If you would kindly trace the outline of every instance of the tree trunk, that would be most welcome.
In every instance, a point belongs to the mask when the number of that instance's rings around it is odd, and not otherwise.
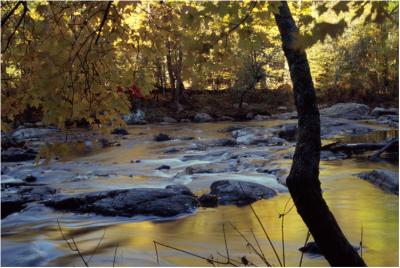
[[[295,102],[298,114],[298,139],[291,169],[287,181],[288,188],[295,204],[298,212],[307,226],[315,241],[329,263],[333,266],[364,266],[366,265],[345,237],[323,198],[320,186],[319,175],[320,147],[321,147],[320,130],[320,120],[315,91],[311,75],[307,58],[304,49],[295,49],[295,42],[299,32],[286,1],[280,1],[279,12],[275,14],[275,20],[279,29],[281,37],[283,50],[288,63],[293,87]]]

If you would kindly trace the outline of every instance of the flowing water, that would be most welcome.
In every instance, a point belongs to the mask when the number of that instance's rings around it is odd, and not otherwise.
[[[115,266],[158,266],[153,241],[223,261],[219,254],[226,255],[223,227],[224,226],[230,257],[236,260],[244,256],[257,265],[264,265],[252,252],[246,242],[231,225],[236,228],[256,246],[252,231],[270,263],[275,266],[280,265],[250,207],[222,206],[215,208],[200,208],[193,214],[175,218],[165,219],[146,217],[125,218],[58,212],[40,205],[31,205],[22,212],[13,214],[2,220],[2,266],[83,266],[83,262],[76,252],[71,251],[59,230],[57,219],[67,237],[72,237],[90,266],[112,266],[115,258]],[[195,157],[184,162],[183,156],[205,154],[200,151],[180,151],[170,154],[162,153],[168,148],[187,148],[192,140],[180,139],[159,143],[152,141],[153,136],[162,132],[174,137],[194,137],[195,141],[226,137],[228,134],[220,130],[235,124],[231,123],[158,125],[135,126],[128,129],[131,135],[122,141],[122,146],[110,148],[88,155],[37,167],[27,164],[14,168],[12,175],[18,178],[35,171],[40,182],[47,183],[66,194],[103,190],[139,187],[162,187],[174,183],[183,183],[197,194],[207,192],[211,182],[222,179],[236,179],[257,182],[278,190],[278,196],[254,203],[253,207],[266,229],[282,262],[283,249],[282,242],[282,221],[279,217],[290,197],[286,189],[276,181],[274,176],[245,169],[241,171],[209,174],[182,175],[182,170],[191,165],[217,163],[229,153],[268,151],[272,156],[267,161],[269,167],[289,168],[292,161],[283,159],[279,153],[288,150],[287,148],[250,146],[208,148],[208,157]],[[371,162],[362,157],[335,161],[322,161],[320,176],[325,199],[348,239],[355,245],[359,244],[363,228],[363,257],[369,266],[398,266],[398,222],[398,196],[384,192],[375,186],[358,178],[354,174],[379,168],[398,171],[398,163]],[[285,262],[287,266],[298,266],[301,254],[298,250],[304,243],[308,230],[293,208],[284,218],[284,240]],[[166,247],[157,246],[160,266],[210,266],[206,261]],[[358,137],[343,137],[349,141],[368,141],[379,142],[386,138],[398,135],[397,131],[382,131]],[[329,265],[322,256],[304,254],[302,266],[324,266]],[[282,120],[242,124],[269,127],[284,123]],[[162,164],[170,165],[172,169],[163,171],[155,169]],[[288,208],[293,205],[289,201]]]

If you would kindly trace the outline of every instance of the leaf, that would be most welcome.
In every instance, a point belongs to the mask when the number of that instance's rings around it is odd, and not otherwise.
[[[341,11],[342,12],[344,12],[342,13],[349,11],[349,6],[347,5],[351,2],[345,1],[339,1],[339,3],[338,3],[331,8],[335,11],[336,15],[339,15]]]

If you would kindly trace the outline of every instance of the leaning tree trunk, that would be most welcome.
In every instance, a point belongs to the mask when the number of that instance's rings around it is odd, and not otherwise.
[[[366,266],[364,262],[345,237],[323,198],[319,178],[319,167],[321,142],[320,135],[320,120],[315,91],[306,54],[304,49],[296,49],[295,42],[299,36],[299,32],[286,1],[280,2],[279,10],[275,16],[275,20],[279,29],[281,37],[283,50],[290,68],[290,73],[293,86],[295,102],[298,114],[298,138],[292,165],[287,181],[287,185],[298,212],[307,226],[315,241],[329,263],[333,266]]]

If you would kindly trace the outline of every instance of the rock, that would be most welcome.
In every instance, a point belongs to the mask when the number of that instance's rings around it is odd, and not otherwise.
[[[173,118],[168,116],[164,116],[162,119],[162,122],[169,123],[177,123],[177,120]]]
[[[189,119],[181,119],[180,122],[183,123],[191,123],[191,120]]]
[[[195,196],[190,190],[189,188],[185,186],[180,184],[175,184],[177,185],[167,185],[165,189],[174,191],[175,192],[185,195],[188,195]]]
[[[204,194],[197,200],[199,201],[201,206],[204,207],[217,207],[218,205],[218,196],[210,194]]]
[[[26,182],[30,182],[28,183],[35,182],[37,181],[37,178],[35,176],[31,175],[29,176],[28,176],[23,180]]]
[[[165,154],[176,153],[180,151],[179,149],[175,148],[168,148],[170,149],[166,149],[163,153]]]
[[[281,112],[284,112],[288,110],[289,109],[285,106],[281,106],[277,107],[277,110]]]
[[[159,134],[154,137],[154,141],[159,142],[171,140],[171,138],[166,134],[161,133]]]
[[[276,192],[272,189],[262,185],[255,183],[242,181],[232,180],[222,180],[213,182],[210,187],[211,191],[210,194],[218,196],[218,203],[222,205],[234,204],[240,206],[250,204],[258,200],[263,199],[267,199],[272,197],[276,195]]]
[[[336,118],[342,118],[356,120],[364,119],[368,114],[369,110],[369,108],[366,104],[353,103],[349,102],[351,103],[338,103],[330,107],[320,110],[320,115]]]
[[[264,121],[270,119],[270,116],[264,115],[259,115],[257,114],[253,119],[257,121]]]
[[[59,130],[55,128],[20,128],[22,129],[17,129],[12,135],[12,137],[16,138],[18,140],[26,139],[35,138],[46,136],[50,134],[58,132]]]
[[[399,174],[396,172],[390,171],[388,170],[379,169],[369,172],[361,173],[357,174],[357,176],[374,184],[383,190],[398,195],[399,189]]]
[[[40,185],[34,186],[29,186],[23,185],[21,186],[11,187],[6,190],[2,190],[1,195],[1,217],[3,218],[15,212],[17,212],[25,208],[28,203],[34,202],[43,201],[52,196],[56,193],[56,190],[47,186]]]
[[[393,128],[397,128],[398,130],[399,124],[399,116],[397,115],[383,115],[377,118],[377,122],[381,124],[385,124],[388,125]]]
[[[294,141],[296,140],[297,130],[297,124],[289,124],[281,126],[281,127],[278,132],[278,137],[282,138],[288,141]]]
[[[260,145],[258,144],[268,145],[271,143],[272,139],[272,132],[268,129],[257,127],[248,127],[241,129],[232,131],[231,134],[233,138],[235,138],[237,144],[252,145]]]
[[[388,108],[388,109],[380,107],[376,107],[371,111],[370,115],[375,117],[379,117],[383,115],[398,115],[399,113],[399,109],[397,108]]]
[[[167,165],[162,165],[158,167],[157,170],[162,170],[167,169],[168,171],[171,167]]]
[[[110,133],[112,134],[123,135],[127,135],[129,134],[128,131],[123,128],[116,128]]]
[[[149,215],[163,217],[170,217],[186,213],[191,213],[198,207],[198,202],[191,192],[181,186],[174,187],[168,185],[166,189],[150,188],[139,188],[80,194],[72,196],[61,196],[45,202],[46,205],[59,210],[70,211],[84,213],[93,213],[108,216],[121,216],[130,217],[138,215]]]
[[[127,115],[123,116],[123,120],[129,125],[136,124],[146,124],[145,117],[145,113],[141,109],[137,109],[137,111]]]
[[[17,148],[21,148],[25,146],[25,142],[23,141],[17,141],[17,139],[8,135],[2,134],[1,137],[1,148],[2,150],[6,150],[9,148],[13,147]]]
[[[198,123],[209,122],[213,121],[213,119],[209,114],[205,113],[197,113],[194,118],[194,122]]]
[[[337,160],[341,160],[349,158],[349,155],[346,154],[342,152],[335,152],[323,150],[323,151],[320,152],[320,160],[327,161]]]
[[[311,241],[313,242],[307,242],[307,244],[298,250],[304,253],[319,255],[323,255],[322,254],[316,242]],[[357,251],[361,248],[358,246],[352,245],[355,250]]]
[[[270,117],[273,119],[286,120],[293,119],[297,119],[297,112],[286,112],[288,113],[274,114]]]
[[[218,121],[234,121],[234,118],[229,116],[222,116],[218,118]]]
[[[247,120],[251,120],[254,119],[255,116],[253,112],[250,112],[246,114],[246,118]]]
[[[36,158],[37,152],[34,150],[30,148],[26,149],[21,148],[17,148],[11,147],[13,148],[9,148],[6,150],[1,152],[1,161],[6,162],[15,162],[22,161],[33,160]]]

